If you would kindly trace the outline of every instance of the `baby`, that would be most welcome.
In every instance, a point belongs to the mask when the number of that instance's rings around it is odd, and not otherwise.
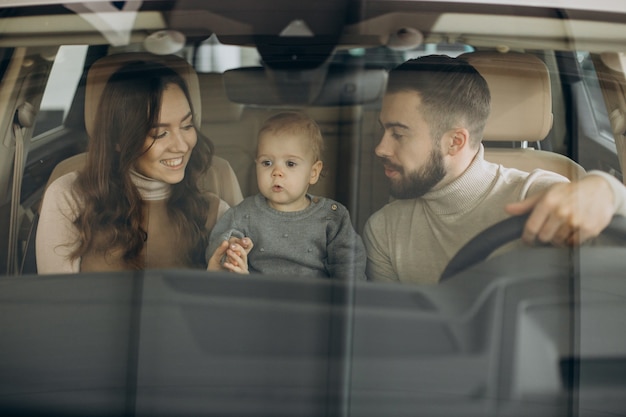
[[[280,275],[322,277],[345,279],[364,279],[366,256],[362,241],[352,226],[347,208],[333,200],[308,194],[309,186],[317,183],[324,165],[320,159],[323,146],[323,139],[318,125],[305,114],[297,112],[283,112],[267,119],[258,134],[256,169],[259,194],[247,198],[238,205],[228,210],[219,220],[212,231],[207,255],[211,255],[223,240],[250,238],[254,244],[248,256],[248,265],[250,272]]]

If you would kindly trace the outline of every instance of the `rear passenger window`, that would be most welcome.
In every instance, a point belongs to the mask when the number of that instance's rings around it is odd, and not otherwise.
[[[60,47],[55,58],[37,117],[33,135],[34,140],[41,134],[63,125],[76,91],[84,66],[87,50],[87,46],[83,45],[66,45]]]

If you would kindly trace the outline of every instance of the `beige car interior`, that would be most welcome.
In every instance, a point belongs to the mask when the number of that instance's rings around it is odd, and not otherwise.
[[[100,58],[89,71],[85,93],[85,124],[87,132],[91,136],[98,101],[108,77],[125,62],[143,59],[158,60],[176,69],[188,83],[197,114],[195,118],[198,128],[212,140],[216,147],[216,155],[201,187],[219,195],[231,205],[237,204],[243,197],[257,192],[254,164],[256,133],[266,118],[281,110],[303,110],[317,121],[324,135],[326,148],[324,158],[326,175],[311,192],[334,198],[336,184],[330,181],[337,168],[337,150],[340,135],[350,132],[365,116],[362,106],[338,107],[287,107],[274,108],[250,106],[230,101],[224,87],[222,73],[196,73],[185,60],[174,55],[158,56],[147,53],[123,53]],[[516,143],[516,147],[485,148],[486,159],[503,165],[528,171],[537,168],[548,169],[573,180],[584,173],[584,168],[563,155],[525,146],[529,143],[539,143],[546,137],[552,126],[552,100],[549,75],[546,65],[534,55],[521,53],[473,52],[462,55],[486,78],[492,97],[492,109],[484,134],[484,141]],[[60,163],[55,169],[48,183],[66,173],[82,167],[84,155],[79,154]],[[619,103],[614,107],[621,109]]]
[[[552,126],[553,117],[550,79],[547,67],[538,57],[526,53],[472,52],[463,56],[478,70],[488,83],[491,95],[491,113],[486,125],[483,138],[484,142],[517,142],[519,147],[511,148],[485,148],[485,159],[505,166],[527,171],[539,168],[555,172],[573,180],[584,174],[584,169],[577,163],[563,155],[526,146],[529,143],[539,143],[546,138]]]
[[[234,207],[244,197],[258,192],[254,162],[256,150],[256,133],[265,119],[278,112],[288,110],[300,110],[306,112],[319,124],[325,139],[325,147],[323,157],[325,174],[315,186],[311,188],[311,192],[323,196],[334,197],[335,191],[334,175],[337,164],[337,149],[340,137],[347,131],[346,126],[356,126],[361,116],[360,107],[356,106],[350,108],[332,107],[285,107],[275,108],[247,106],[229,101],[225,90],[221,73],[196,73],[184,59],[172,55],[164,56],[157,56],[147,53],[131,53],[114,54],[100,59],[92,65],[88,73],[85,94],[85,124],[88,135],[92,133],[97,104],[105,84],[111,74],[124,63],[136,60],[157,60],[170,66],[178,71],[189,84],[195,111],[194,119],[199,130],[210,138],[215,145],[216,152],[211,167],[203,178],[201,187],[218,195],[230,205]],[[80,169],[83,165],[85,154],[80,154],[69,158],[58,164],[51,175],[48,184],[63,174]]]
[[[258,192],[255,167],[256,145],[257,133],[264,121],[269,117],[281,111],[301,111],[306,113],[316,121],[322,131],[325,148],[322,157],[325,175],[309,191],[314,194],[334,198],[336,194],[334,181],[338,162],[338,149],[340,138],[344,139],[354,127],[359,124],[361,116],[361,106],[338,107],[302,106],[260,107],[235,103],[229,100],[223,81],[223,75],[219,73],[199,73],[200,90],[203,102],[202,131],[209,136],[216,146],[217,154],[229,161],[236,173],[244,196],[252,195]]]
[[[175,68],[188,81],[197,114],[195,120],[200,131],[209,137],[215,145],[216,156],[203,181],[202,187],[217,194],[232,206],[237,204],[243,197],[258,193],[254,161],[256,150],[256,133],[265,119],[282,110],[300,110],[306,112],[319,124],[325,139],[324,164],[324,175],[317,184],[309,189],[311,193],[337,199],[347,200],[356,228],[360,231],[368,217],[390,199],[379,191],[388,187],[374,153],[374,148],[380,139],[378,127],[378,105],[355,105],[343,107],[287,106],[274,108],[240,104],[229,100],[221,73],[196,73],[184,59],[173,56],[156,56],[145,53],[123,53],[100,58],[88,72],[86,91],[85,122],[88,134],[92,131],[96,105],[106,80],[122,63],[138,59],[157,59]],[[487,160],[527,171],[538,168],[554,171],[570,179],[574,179],[583,174],[584,168],[561,154],[523,146],[530,143],[539,143],[546,137],[552,126],[551,92],[549,74],[545,64],[534,55],[521,53],[473,52],[464,55],[481,73],[488,82],[492,97],[492,112],[483,135],[486,143],[498,142],[508,147],[486,147],[485,154]],[[51,175],[49,182],[63,174],[80,168],[84,163],[84,154],[79,154],[60,163]],[[359,188],[349,188],[349,184],[357,183]]]
[[[105,83],[109,76],[125,62],[141,59],[158,60],[176,69],[188,82],[192,96],[197,127],[215,143],[216,154],[212,166],[203,180],[202,187],[217,194],[231,205],[235,205],[244,197],[258,192],[255,170],[256,133],[266,118],[282,110],[300,110],[306,112],[319,124],[325,139],[325,150],[323,155],[325,176],[309,192],[335,199],[340,191],[345,198],[347,191],[336,189],[345,183],[349,184],[350,166],[360,165],[357,171],[359,190],[347,190],[348,197],[352,199],[352,214],[359,231],[372,212],[388,201],[388,197],[373,191],[387,188],[385,179],[373,153],[379,139],[378,122],[378,106],[355,105],[344,107],[287,106],[274,108],[240,104],[229,100],[221,73],[196,73],[184,59],[173,56],[156,56],[146,53],[123,53],[100,58],[89,71],[86,88],[85,123],[88,134],[92,132],[97,103]],[[486,160],[527,171],[539,168],[556,172],[570,179],[575,179],[586,172],[581,166],[561,154],[541,150],[527,144],[540,143],[548,134],[552,126],[552,103],[549,73],[545,64],[534,55],[521,53],[473,52],[462,55],[486,78],[492,97],[492,112],[484,132],[484,141],[489,144],[502,143],[503,147],[485,147]],[[84,163],[84,153],[61,161],[50,177],[49,183],[63,174],[80,168]],[[354,150],[342,153],[341,148],[347,146]]]

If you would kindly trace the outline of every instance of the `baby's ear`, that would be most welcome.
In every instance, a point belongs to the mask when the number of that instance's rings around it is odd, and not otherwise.
[[[318,181],[323,168],[323,163],[320,159],[312,165],[310,179],[308,184],[313,185],[317,183]]]

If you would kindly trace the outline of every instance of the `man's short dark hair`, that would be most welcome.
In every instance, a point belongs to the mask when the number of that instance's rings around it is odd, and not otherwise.
[[[418,93],[422,103],[421,109],[431,130],[431,135],[435,140],[439,140],[447,130],[457,127],[466,127],[470,133],[471,146],[476,147],[481,143],[484,127],[490,111],[490,92],[485,80],[474,67],[462,58],[453,58],[442,55],[429,55],[407,61],[390,71],[387,89],[388,93],[403,91],[414,91]]]

